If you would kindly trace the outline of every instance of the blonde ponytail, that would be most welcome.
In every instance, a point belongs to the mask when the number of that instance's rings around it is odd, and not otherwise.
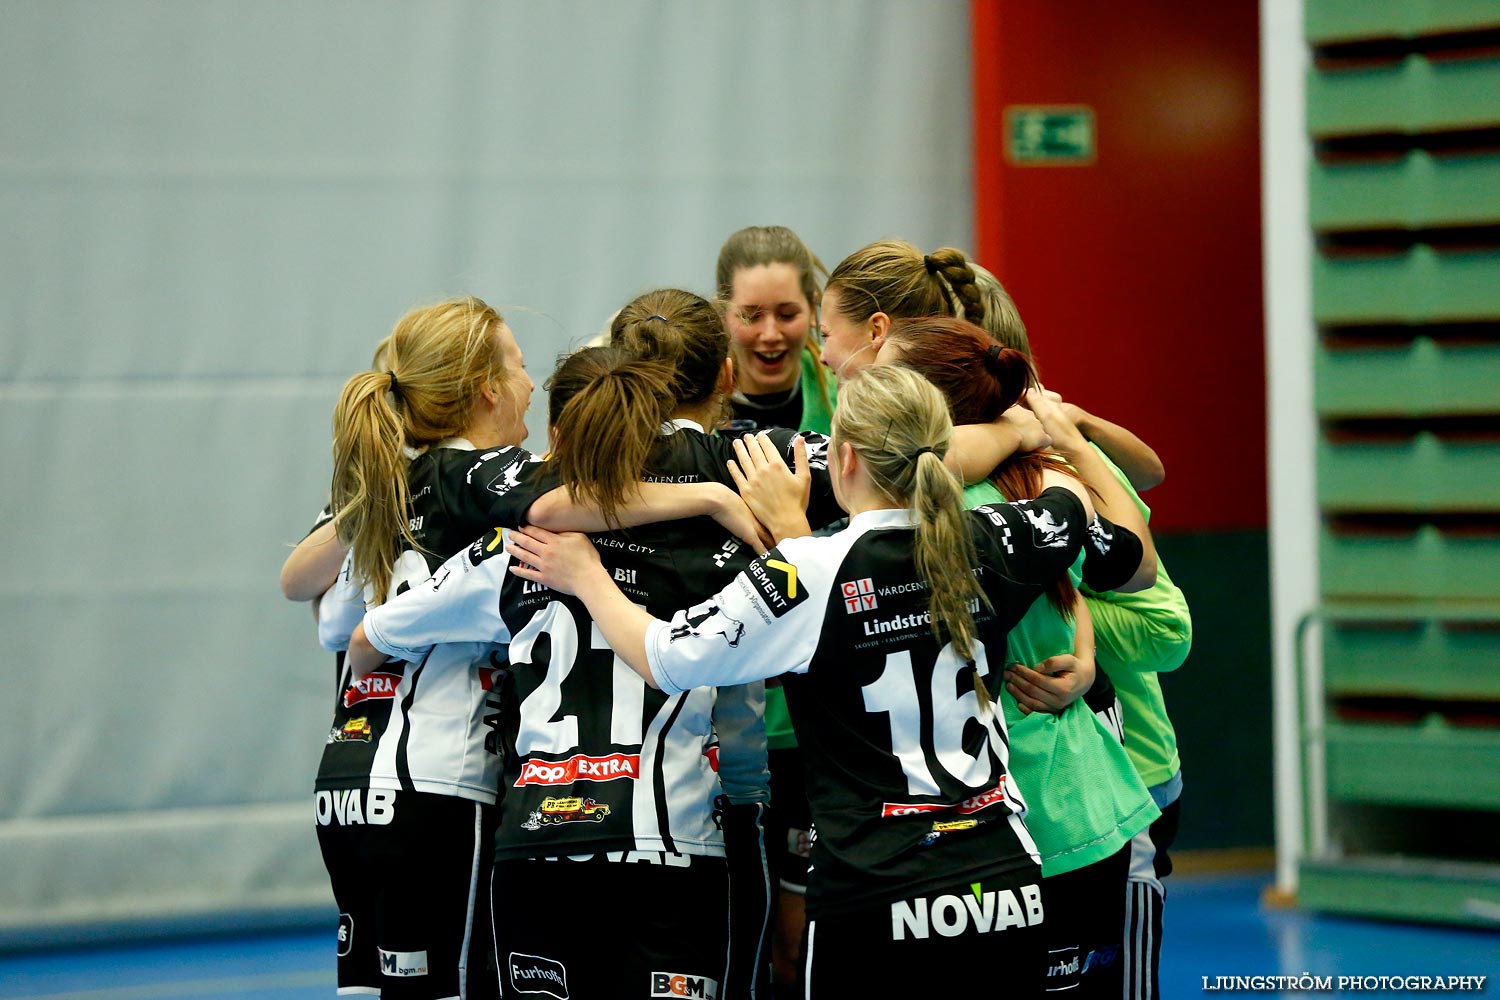
[[[944,632],[958,654],[966,661],[973,661],[977,636],[973,614],[977,599],[988,601],[973,574],[976,557],[974,545],[962,500],[962,489],[937,452],[925,452],[913,464],[910,505],[919,514],[912,553],[919,576],[930,584],[930,618],[940,642]]]
[[[976,553],[959,482],[942,464],[953,433],[946,400],[934,386],[916,372],[896,366],[878,366],[867,369],[841,389],[840,404],[833,417],[834,444],[848,442],[864,462],[875,486],[895,502],[912,508],[917,519],[912,553],[919,577],[929,585],[930,624],[938,642],[950,642],[959,656],[972,663],[978,638],[973,614],[979,603],[990,604],[974,575]],[[985,703],[990,699],[976,671],[976,687]]]
[[[334,413],[334,467],[331,493],[336,513],[335,524],[339,537],[353,548],[355,577],[371,586],[377,602],[384,598],[400,548],[398,537],[416,548],[405,512],[409,504],[402,418],[393,402],[388,373],[371,371],[357,374],[345,384]]]
[[[338,537],[353,548],[355,578],[371,588],[376,604],[385,599],[402,541],[420,551],[411,527],[406,450],[423,448],[466,431],[481,391],[507,378],[497,333],[503,321],[494,309],[473,296],[410,311],[376,349],[376,360],[384,369],[358,373],[345,384],[334,412],[334,470],[331,497]]]

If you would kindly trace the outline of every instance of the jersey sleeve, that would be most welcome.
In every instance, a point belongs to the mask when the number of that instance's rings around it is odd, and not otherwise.
[[[1042,585],[1065,574],[1080,552],[1086,532],[1084,507],[1076,495],[1063,487],[1049,487],[1035,499],[977,506],[968,512],[976,527],[976,541],[982,537],[989,543],[980,547],[996,559],[1008,577],[1021,584]]]
[[[364,615],[366,605],[364,591],[353,579],[353,555],[351,551],[346,556],[335,582],[318,600],[316,609],[319,643],[326,650],[336,652],[347,650],[352,632]]]
[[[458,484],[459,495],[454,499],[471,523],[515,527],[525,524],[531,505],[545,493],[556,486],[555,478],[542,458],[518,447],[505,447],[480,454],[466,472],[463,482]]]
[[[1094,620],[1096,644],[1100,666],[1110,669],[1126,669],[1137,672],[1165,672],[1181,667],[1192,647],[1192,619],[1185,595],[1171,580],[1164,565],[1159,561],[1156,584],[1146,590],[1129,594],[1115,592],[1099,595],[1084,590],[1084,595]]]
[[[671,694],[694,687],[736,685],[788,672],[805,672],[817,648],[834,567],[823,567],[814,556],[819,538],[794,539],[756,559],[725,588],[697,606],[677,612],[670,621],[655,620],[648,626],[645,643],[648,662],[657,685]]]
[[[719,688],[715,702],[713,724],[719,742],[718,775],[725,795],[735,804],[770,801],[769,777],[765,723],[765,691],[763,681]]]
[[[442,643],[465,642],[509,643],[510,633],[500,613],[500,588],[510,561],[503,548],[504,532],[496,528],[444,563],[428,580],[366,613],[364,621],[366,636],[372,645],[389,656],[411,661],[419,659],[429,647]]]
[[[1144,551],[1141,539],[1130,529],[1117,525],[1100,515],[1096,515],[1095,519],[1089,523],[1084,539],[1085,560],[1083,566],[1083,581],[1091,589],[1097,592],[1111,591],[1129,581],[1139,567]]]

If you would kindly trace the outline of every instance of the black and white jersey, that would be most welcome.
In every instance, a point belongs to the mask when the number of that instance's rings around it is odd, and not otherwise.
[[[449,794],[491,804],[497,800],[498,758],[485,748],[503,703],[504,650],[486,642],[446,646],[414,662],[388,662],[366,677],[355,680],[341,661],[333,724],[328,733],[315,787],[318,791],[376,788]],[[407,482],[412,499],[410,526],[423,551],[405,548],[392,571],[391,596],[427,581],[433,569],[492,524],[516,524],[532,496],[528,491],[542,460],[517,447],[479,452],[460,439],[450,439],[411,460]],[[342,652],[365,612],[368,596],[352,577],[352,553],[332,588],[320,599],[319,640],[325,648]]]
[[[540,474],[546,467],[542,458],[518,447],[506,446],[480,452],[460,439],[450,439],[411,460],[407,477],[411,503],[410,531],[432,570],[490,528],[517,525],[539,489]]]
[[[419,660],[452,644],[482,640],[509,644],[513,698],[501,727],[507,738],[502,811],[495,860],[627,851],[722,856],[724,851],[715,805],[721,791],[734,802],[764,801],[769,797],[763,720],[764,690],[759,681],[718,689],[706,687],[670,695],[652,689],[609,648],[581,601],[510,574],[501,532],[493,532],[439,569],[429,582],[368,613],[364,627],[371,642],[388,655]],[[682,603],[688,593],[721,585],[750,563],[749,552],[706,518],[592,535],[605,566],[627,596],[657,614]]]
[[[548,741],[533,745],[527,737],[515,747],[507,764],[507,805],[496,857],[536,856],[534,829],[507,846],[506,835],[531,823],[550,827],[547,854],[626,849],[694,852],[693,843],[712,843],[711,853],[722,853],[716,827],[710,830],[711,813],[674,798],[667,808],[640,811],[640,817],[609,823],[599,808],[587,813],[589,824],[604,824],[587,833],[553,803],[542,809],[547,800],[587,799],[589,789],[608,771],[635,787],[635,778],[620,778],[624,766],[640,766],[635,754],[600,748],[598,766],[585,754],[543,750]],[[527,734],[519,729],[546,700],[525,700],[545,688],[555,632],[567,633],[563,610],[593,643],[596,634],[580,602],[551,611],[557,621],[538,619],[532,627],[543,645],[540,654],[523,644],[511,653],[523,657],[511,674],[495,670],[503,657],[496,647],[521,631],[545,605],[520,592],[520,581],[507,581],[526,610],[524,616],[501,619],[495,593],[508,574],[496,572],[487,610],[443,635],[429,634],[427,620],[409,635],[392,635],[389,647],[381,644],[376,631],[394,610],[373,612],[366,626],[368,638],[389,655],[416,660],[403,664],[387,664],[381,672],[421,671],[431,678],[440,673],[456,686],[454,664],[479,655],[474,671],[481,692],[502,691],[513,675],[520,683],[512,696],[481,698],[470,715],[473,740],[488,739],[491,750],[498,751],[496,732]],[[427,548],[451,553],[466,544],[485,527],[521,523],[531,502],[556,484],[545,464],[520,449],[501,449],[475,457],[474,453],[439,454],[440,449],[413,462],[409,480],[413,501],[413,529]],[[747,563],[751,555],[706,517],[599,536],[601,549],[619,558],[621,574],[638,574],[641,602],[660,614],[674,610],[686,596],[719,586]],[[580,664],[598,667],[599,661],[630,676],[630,684],[639,686],[643,705],[618,711],[640,716],[641,737],[626,745],[642,744],[650,766],[665,752],[677,753],[681,733],[708,733],[707,720],[712,719],[724,745],[763,740],[759,687],[706,699],[701,695],[683,699],[676,717],[655,719],[664,704],[601,644],[579,651]],[[648,465],[647,480],[678,483],[717,482],[733,486],[725,465],[734,455],[731,441],[708,434],[692,421],[676,420],[664,427],[664,439]],[[817,523],[837,515],[826,465],[826,437],[782,431],[771,438],[790,465],[793,437],[805,437],[813,483],[809,517]],[[750,758],[731,756],[722,785],[731,798],[750,802],[764,785],[764,754],[755,759],[753,748]],[[679,784],[678,767],[649,774],[648,796],[670,778],[666,792],[707,788],[720,755],[712,743],[686,756],[698,770],[698,784]],[[329,751],[319,779],[348,781],[365,763],[355,754]],[[491,530],[486,541],[469,550],[474,566],[504,555],[498,532]],[[592,841],[604,835],[616,848],[558,847],[559,841]],[[569,699],[587,690],[580,680],[592,672],[570,668]],[[563,793],[577,776],[576,768],[582,768],[587,785],[577,797]],[[444,602],[441,580],[434,580],[423,592]],[[379,712],[359,717],[371,724],[374,741],[383,716]],[[345,759],[345,774],[334,774],[328,766],[333,755]],[[456,523],[474,528],[455,549]],[[595,799],[625,815],[612,794]],[[575,770],[557,770],[560,761],[577,757]],[[754,717],[730,709],[735,699],[742,701]],[[383,682],[398,705],[400,684]],[[529,760],[546,772],[518,773]],[[660,726],[670,721],[676,729],[669,741]],[[587,746],[613,747],[617,741],[596,742],[590,735]],[[418,568],[413,562],[407,582],[415,586]],[[423,519],[434,508],[444,516]],[[685,829],[690,815],[699,827]],[[648,735],[661,745],[643,743]],[[339,737],[337,725],[329,740]]]
[[[497,713],[505,674],[505,649],[481,642],[443,647],[413,662],[388,662],[364,678],[353,679],[346,665],[315,787],[319,791],[372,788],[454,795],[489,804],[496,803],[499,776],[498,759],[486,751],[487,719]],[[351,580],[349,558],[336,584],[325,594],[319,613],[319,632],[326,649],[346,649],[353,629],[365,615],[364,590]],[[430,578],[424,557],[408,549],[399,560],[393,585],[407,588]]]
[[[717,691],[703,690],[670,697],[650,688],[609,650],[581,602],[510,575],[500,533],[494,532],[440,569],[430,582],[369,613],[366,636],[389,656],[422,657],[431,644],[483,640],[510,644],[513,699],[501,728],[506,735],[505,796],[496,859],[626,851],[722,855],[722,839],[714,815],[714,800],[721,789],[732,802],[764,801],[768,797],[763,724],[763,689],[758,682]],[[624,591],[654,614],[668,614],[691,595],[719,587],[748,565],[752,554],[707,517],[593,535],[606,566]],[[726,467],[733,446],[688,421],[673,421],[648,467],[648,479],[681,483],[730,481]],[[826,466],[826,438],[808,439],[816,502],[832,504]],[[793,434],[772,438],[790,463]]]
[[[947,645],[939,647],[929,626],[927,587],[915,570],[912,554],[915,521],[907,509],[860,513],[839,535],[790,539],[758,559],[718,594],[649,627],[645,643],[653,675],[665,692],[683,692],[705,684],[736,684],[790,670],[783,682],[807,765],[806,780],[816,831],[808,904],[809,916],[911,896],[959,881],[977,880],[1040,862],[1023,822],[1025,802],[1006,774],[1007,747],[1002,713],[980,704],[970,667]],[[1007,634],[1049,581],[1065,573],[1079,553],[1085,531],[1083,506],[1072,493],[1054,487],[1035,500],[982,506],[968,512],[978,554],[977,578],[993,606],[974,608],[980,641],[973,664],[992,691],[998,690]]]

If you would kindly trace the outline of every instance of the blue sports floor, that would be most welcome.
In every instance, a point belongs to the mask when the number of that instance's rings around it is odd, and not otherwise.
[[[1482,994],[1500,998],[1500,932],[1463,931],[1332,918],[1264,908],[1258,898],[1270,875],[1175,876],[1170,880],[1161,979],[1164,1000],[1206,996],[1203,978],[1309,973],[1317,976],[1489,975]],[[327,933],[298,932],[0,955],[0,997],[39,1000],[321,1000],[334,996],[332,924]],[[1399,995],[1395,993],[1359,991],[1362,996]]]

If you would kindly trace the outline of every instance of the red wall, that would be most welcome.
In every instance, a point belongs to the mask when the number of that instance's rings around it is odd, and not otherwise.
[[[1045,382],[1087,409],[1132,428],[1155,448],[1169,470],[1166,484],[1147,495],[1159,531],[1265,528],[1265,395],[1260,244],[1257,5],[1249,0],[1196,4],[1121,3],[1117,0],[972,0],[978,259],[997,274],[1020,306]],[[1096,161],[1084,166],[1012,166],[1005,161],[1003,110],[1012,104],[1085,104],[1095,111]]]

